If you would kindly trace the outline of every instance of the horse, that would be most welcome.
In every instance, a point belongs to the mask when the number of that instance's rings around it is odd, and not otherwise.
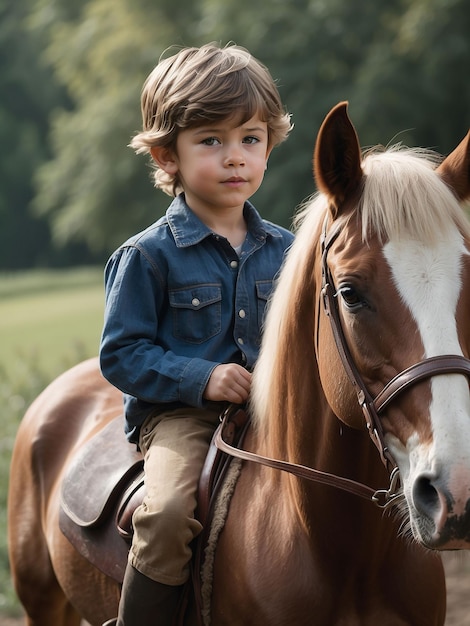
[[[470,548],[470,321],[470,228],[462,207],[470,192],[470,132],[445,160],[427,151],[396,146],[362,152],[344,101],[329,111],[318,133],[313,160],[317,190],[296,217],[296,237],[282,269],[267,312],[259,359],[255,367],[249,406],[251,420],[240,455],[245,454],[214,554],[210,612],[210,626],[376,626],[436,626],[444,624],[446,605],[445,577],[439,551]],[[121,395],[102,378],[95,358],[63,373],[32,403],[19,427],[12,457],[9,496],[9,543],[12,577],[29,626],[78,626],[82,617],[95,626],[116,615],[120,586],[79,555],[59,530],[59,497],[64,474],[77,452],[121,410]],[[183,623],[189,626],[199,623],[191,604]]]

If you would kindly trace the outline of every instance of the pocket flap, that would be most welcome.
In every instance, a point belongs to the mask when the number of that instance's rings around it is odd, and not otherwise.
[[[196,285],[184,289],[172,290],[168,293],[171,307],[197,310],[221,300],[222,298],[220,285]]]
[[[264,281],[257,281],[256,286],[257,298],[264,300],[268,300],[271,294],[273,286],[273,280],[266,280]]]

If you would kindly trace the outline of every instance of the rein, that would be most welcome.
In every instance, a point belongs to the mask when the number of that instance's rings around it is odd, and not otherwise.
[[[470,360],[460,355],[439,355],[427,358],[409,367],[390,380],[375,398],[370,395],[351,355],[342,326],[335,286],[327,260],[328,252],[339,235],[340,229],[336,228],[327,236],[327,217],[326,216],[321,237],[322,265],[322,278],[321,299],[325,313],[329,319],[335,342],[342,364],[355,391],[364,416],[368,433],[379,453],[381,459],[390,474],[390,484],[388,489],[375,490],[355,481],[301,465],[264,456],[234,447],[224,440],[223,434],[233,415],[233,410],[229,407],[222,417],[222,425],[215,435],[215,447],[232,456],[290,473],[301,478],[338,488],[371,501],[381,508],[388,508],[402,495],[399,469],[391,453],[385,443],[383,430],[379,415],[403,392],[413,385],[432,376],[454,373],[466,375],[470,380]]]
[[[234,412],[240,411],[239,407],[230,406],[221,417],[221,427],[216,431],[214,442],[218,449],[234,457],[290,473],[298,477],[322,484],[334,487],[373,502],[381,508],[386,508],[394,498],[398,497],[399,478],[398,467],[393,471],[390,480],[390,486],[388,490],[375,490],[358,482],[305,466],[264,456],[235,447],[225,441],[224,436],[225,429],[230,427],[230,420]]]

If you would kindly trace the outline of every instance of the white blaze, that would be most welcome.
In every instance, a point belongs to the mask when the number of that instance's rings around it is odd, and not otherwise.
[[[407,239],[387,243],[384,247],[384,254],[389,265],[401,298],[409,309],[417,325],[424,348],[423,358],[446,354],[463,355],[458,339],[456,320],[456,310],[461,288],[461,269],[463,256],[467,254],[461,234],[456,230],[443,234],[441,241],[431,246]],[[425,471],[440,471],[446,467],[463,461],[468,468],[470,456],[470,398],[468,381],[464,375],[437,375],[431,379],[432,399],[430,409],[433,437],[433,445],[424,450],[416,433],[410,438],[404,448],[396,441],[390,440],[389,444],[399,463],[403,478],[406,482],[416,474]]]

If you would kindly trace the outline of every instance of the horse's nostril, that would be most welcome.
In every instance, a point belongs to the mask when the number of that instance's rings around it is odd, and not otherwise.
[[[419,512],[427,517],[433,517],[440,505],[440,499],[438,490],[434,487],[432,479],[430,476],[423,475],[416,479],[413,486],[413,502],[416,508]]]

